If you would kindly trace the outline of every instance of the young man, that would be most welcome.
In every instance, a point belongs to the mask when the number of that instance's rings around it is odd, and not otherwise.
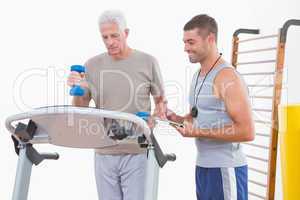
[[[218,30],[216,21],[212,17],[205,15],[197,15],[185,24],[183,41],[185,45],[185,50],[188,54],[189,59],[191,63],[199,63],[201,67],[195,74],[191,86],[189,101],[191,109],[189,113],[183,117],[177,115],[169,110],[168,119],[184,124],[184,128],[176,127],[179,132],[185,137],[192,137],[196,138],[196,144],[198,152],[196,167],[196,187],[197,199],[206,200],[216,199],[219,200],[244,200],[248,198],[247,173],[247,165],[245,156],[239,143],[246,141],[250,141],[254,139],[254,125],[246,86],[242,79],[233,67],[223,59],[217,48],[217,38]]]
[[[80,106],[88,106],[91,99],[94,100],[97,108],[133,113],[140,111],[151,111],[150,94],[154,97],[155,107],[155,114],[161,118],[165,118],[166,107],[165,105],[163,84],[158,64],[155,58],[147,54],[129,47],[127,43],[127,38],[129,33],[124,16],[120,11],[106,11],[99,17],[99,26],[103,41],[106,47],[107,51],[88,60],[85,65],[87,73],[84,76],[72,71],[68,79],[68,84],[71,86],[78,84],[87,89],[83,97],[73,97],[73,105]],[[140,149],[137,144],[137,148],[124,148],[96,149],[95,160],[95,173],[99,199],[104,200],[140,200],[144,199],[144,185],[146,161],[146,154],[144,150]],[[113,123],[119,123],[115,121]]]

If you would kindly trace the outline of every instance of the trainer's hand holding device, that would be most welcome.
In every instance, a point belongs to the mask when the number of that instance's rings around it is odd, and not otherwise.
[[[72,87],[70,91],[70,95],[73,96],[83,96],[85,92],[85,91],[80,85],[81,83],[84,79],[85,67],[81,65],[72,65],[70,69],[71,71],[71,73],[69,77],[68,78],[68,85]]]
[[[176,121],[176,114],[172,111],[169,109],[167,109],[166,114],[167,119],[161,119],[156,117],[155,120],[158,121],[164,122],[170,124],[171,126],[183,128],[184,126],[184,124],[176,122],[175,119]]]

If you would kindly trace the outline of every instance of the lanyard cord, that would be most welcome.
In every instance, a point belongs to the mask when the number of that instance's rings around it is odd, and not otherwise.
[[[198,98],[203,85],[208,75],[212,70],[220,59],[222,55],[222,53],[221,53],[217,60],[215,62],[210,69],[206,74],[203,80],[196,96],[194,96],[195,107],[196,105],[197,107]],[[199,73],[198,73],[194,89],[194,93],[195,95],[197,84],[198,86],[198,80],[200,75],[201,69],[200,69]]]

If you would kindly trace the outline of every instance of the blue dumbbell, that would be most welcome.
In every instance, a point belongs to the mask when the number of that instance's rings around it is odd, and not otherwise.
[[[74,85],[71,89],[70,91],[70,95],[73,96],[83,96],[85,91],[84,90],[84,89],[79,86],[81,85]],[[72,65],[70,70],[73,71],[75,71],[79,73],[85,73],[85,67],[81,65]]]

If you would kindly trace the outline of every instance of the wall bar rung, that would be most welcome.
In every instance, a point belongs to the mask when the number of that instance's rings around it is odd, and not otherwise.
[[[238,66],[243,65],[250,65],[257,64],[270,63],[274,63],[277,61],[274,59],[270,60],[265,60],[257,61],[245,62],[237,63]]]
[[[273,124],[269,121],[261,120],[254,120],[255,123],[266,124]]]
[[[254,108],[251,110],[261,112],[272,112],[272,110],[270,109]]]
[[[246,86],[250,87],[274,87],[274,85],[272,84],[250,84]]]
[[[254,73],[240,73],[241,75],[246,76],[250,76],[265,75],[275,75],[275,72],[258,72]]]
[[[260,195],[252,192],[248,192],[249,195],[259,198],[264,200],[267,198],[265,197]]]
[[[273,47],[269,48],[257,49],[244,51],[234,52],[237,54],[246,54],[250,53],[263,52],[277,50],[277,47]]]
[[[268,163],[268,159],[266,159],[254,156],[250,155],[247,155],[245,156],[251,159],[257,160]]]
[[[246,145],[255,147],[267,150],[269,150],[269,147],[262,145],[251,143],[243,143]]]
[[[250,41],[261,40],[263,39],[274,38],[278,37],[278,34],[273,34],[275,35],[269,35],[258,37],[248,38],[250,39],[239,40],[238,43],[242,43]]]
[[[248,180],[248,181],[256,185],[258,185],[265,188],[268,186],[266,184],[262,183],[249,179]]]
[[[263,175],[267,175],[269,174],[265,171],[251,167],[248,167],[249,170],[254,171],[258,173],[265,174]]]
[[[270,135],[269,134],[261,133],[256,133],[256,136],[266,137],[270,137]]]
[[[250,98],[261,99],[273,99],[273,96],[250,96]]]

